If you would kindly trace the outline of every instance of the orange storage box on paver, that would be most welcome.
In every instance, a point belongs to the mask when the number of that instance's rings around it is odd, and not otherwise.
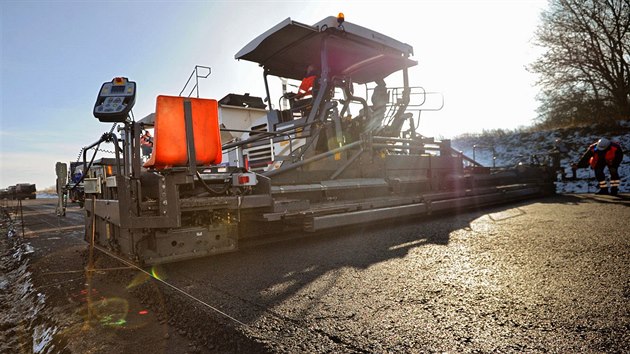
[[[178,166],[187,166],[188,162],[186,138],[186,129],[184,111],[184,102],[190,100],[196,160],[196,164],[201,166],[221,163],[222,152],[218,119],[218,105],[217,100],[168,96],[157,96],[156,103],[153,152],[150,158],[143,166],[160,169]]]

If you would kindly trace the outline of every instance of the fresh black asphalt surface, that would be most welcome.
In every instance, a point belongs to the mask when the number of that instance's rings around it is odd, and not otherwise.
[[[630,198],[586,195],[566,195],[415,221],[339,231],[332,235],[288,241],[242,250],[237,253],[162,266],[159,271],[169,282],[245,324],[224,318],[225,324],[264,345],[264,350],[275,352],[393,352],[630,352]],[[207,320],[202,315],[181,319],[196,338],[205,336],[198,329]],[[172,315],[184,312],[180,303],[167,311]],[[222,318],[201,306],[209,316]]]

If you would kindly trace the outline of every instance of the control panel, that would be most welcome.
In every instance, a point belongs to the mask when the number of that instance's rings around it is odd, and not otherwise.
[[[129,112],[135,103],[136,91],[136,83],[129,80],[123,77],[116,77],[110,82],[105,82],[100,89],[93,111],[94,116],[102,122],[124,122]]]

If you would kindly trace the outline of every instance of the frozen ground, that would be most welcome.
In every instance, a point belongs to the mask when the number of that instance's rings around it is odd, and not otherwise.
[[[496,158],[495,162],[496,166],[514,166],[520,162],[529,163],[536,158],[543,164],[549,152],[554,149],[554,143],[556,139],[560,139],[570,151],[562,156],[561,165],[565,172],[566,176],[571,177],[571,163],[577,162],[588,146],[603,136],[622,145],[625,155],[619,170],[621,181],[620,192],[630,192],[630,156],[627,152],[630,148],[630,121],[624,121],[612,132],[607,128],[597,126],[561,129],[552,131],[509,133],[497,133],[493,134],[464,136],[453,139],[452,146],[469,157],[473,157],[473,146],[477,146],[474,153],[476,160],[486,166],[493,166],[492,146],[494,149]],[[588,193],[597,191],[594,173],[591,169],[578,169],[576,180],[559,180],[556,184],[558,193]]]
[[[52,340],[58,329],[56,323],[52,320],[45,305],[46,301],[45,295],[37,290],[33,285],[28,256],[34,252],[33,247],[18,237],[13,223],[1,208],[0,223],[0,353],[18,352],[23,353],[63,353],[63,343]]]

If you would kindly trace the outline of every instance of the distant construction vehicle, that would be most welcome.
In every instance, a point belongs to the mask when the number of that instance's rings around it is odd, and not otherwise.
[[[36,189],[36,185],[28,183],[20,183],[15,185],[10,186],[5,189],[0,190],[0,199],[16,200],[33,199],[37,199]]]

